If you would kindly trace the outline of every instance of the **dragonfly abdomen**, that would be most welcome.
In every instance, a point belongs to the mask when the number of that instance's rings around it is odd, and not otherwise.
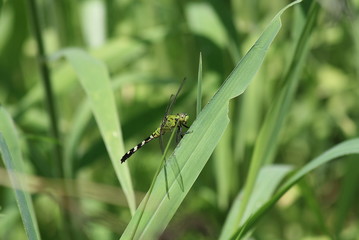
[[[136,151],[142,147],[147,143],[154,139],[155,138],[159,136],[154,136],[154,134],[151,134],[150,136],[134,147],[127,152],[121,159],[121,163],[125,162],[128,158],[132,156]]]

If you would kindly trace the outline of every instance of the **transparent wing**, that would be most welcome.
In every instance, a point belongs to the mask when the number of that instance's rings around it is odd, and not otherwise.
[[[159,141],[162,154],[164,155],[166,154],[164,148],[162,136],[164,132],[163,128],[166,124],[167,120],[167,116],[172,113],[172,107],[173,107],[180,92],[185,82],[186,78],[184,78],[175,95],[172,94],[170,97],[168,105],[167,105],[165,113],[161,123]],[[179,184],[183,192],[184,188],[183,179],[180,173],[180,169],[176,160],[174,162],[176,163],[172,164],[171,163],[171,167],[175,176],[175,177]],[[167,164],[166,156],[164,156],[164,170],[166,186],[166,192],[169,199],[168,177],[167,168],[168,162]],[[177,123],[175,127],[174,129],[177,129]],[[168,145],[172,143],[168,142]],[[176,138],[177,140],[177,135]]]
[[[184,185],[182,176],[180,172],[180,168],[175,156],[172,162],[168,164],[170,165],[173,172],[174,176],[180,187],[183,192],[184,190]],[[181,126],[177,126],[176,129],[177,129],[176,134],[176,145],[178,144],[182,137],[182,128]]]
[[[159,141],[162,154],[164,153],[164,149],[162,136],[164,132],[164,130],[163,129],[166,123],[167,119],[167,114],[168,116],[170,112],[173,105],[173,102],[175,102],[175,95],[172,94],[170,97],[168,105],[167,105],[164,117],[162,119],[160,128],[160,132]],[[176,95],[177,97],[177,94]]]
[[[182,191],[184,192],[184,185],[182,176],[180,170],[180,168],[176,159],[176,157],[174,157],[172,162],[168,164],[170,165],[173,172],[174,176]]]
[[[172,94],[170,97],[169,102],[166,109],[165,114],[163,118],[161,123],[160,130],[159,142],[162,155],[166,154],[164,148],[162,134],[163,136],[164,131],[163,129],[165,125],[167,120],[167,116],[169,113],[173,105],[173,102],[175,102],[175,95]],[[170,198],[169,195],[168,178],[167,167],[167,163],[166,156],[164,156],[164,166],[165,184],[166,189],[167,197]]]
[[[166,192],[169,199],[168,177],[167,179],[168,174],[167,170],[167,166],[170,165],[174,175],[174,177],[178,183],[182,191],[184,191],[184,185],[183,180],[180,169],[179,165],[175,157],[173,159],[170,163],[166,159],[166,155],[175,133],[175,132],[172,132],[169,142],[168,142],[164,151],[163,157],[164,163],[164,170],[166,185]],[[177,121],[175,128],[178,129],[176,132],[176,135],[181,135],[181,132],[179,126],[178,128],[178,123]]]
[[[186,80],[186,78],[184,78],[175,95],[172,94],[170,98],[169,105],[167,107],[166,112],[164,118],[169,114],[171,113],[172,108],[175,103],[178,96]]]

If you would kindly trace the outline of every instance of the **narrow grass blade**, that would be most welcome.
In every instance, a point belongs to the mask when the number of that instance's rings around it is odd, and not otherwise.
[[[312,186],[313,185],[308,183],[307,179],[303,179],[298,185],[302,194],[302,198],[305,200],[306,204],[310,210],[311,213],[316,219],[315,225],[312,227],[317,227],[324,237],[325,235],[330,239],[334,239],[329,227],[328,226],[326,222],[326,220],[324,216],[325,215],[321,208],[319,200],[314,192],[318,190]]]
[[[88,122],[92,118],[91,112],[90,105],[88,101],[83,101],[78,105],[79,107],[74,116],[72,121],[73,123],[70,132],[66,136],[64,143],[64,174],[67,179],[71,178],[71,180],[74,176],[75,169],[72,168],[78,164],[74,160],[74,156],[76,152],[77,147],[83,135]]]
[[[37,239],[41,239],[39,233],[37,221],[34,211],[32,202],[31,197],[28,193],[23,191],[23,180],[18,174],[24,171],[23,167],[22,158],[18,136],[13,122],[11,118],[4,108],[0,104],[0,149],[2,157],[14,191],[17,203],[28,239],[36,240]]]
[[[267,115],[258,137],[256,141],[254,151],[251,159],[248,177],[247,176],[243,196],[243,203],[241,207],[241,210],[236,221],[239,226],[243,221],[242,217],[244,212],[247,207],[247,203],[254,188],[254,186],[258,172],[262,165],[272,162],[276,150],[280,132],[287,114],[299,81],[299,77],[301,72],[308,49],[311,33],[315,25],[318,11],[318,3],[314,1],[308,16],[307,23],[303,30],[301,37],[299,41],[289,69],[284,79],[284,85],[270,110]]]
[[[292,168],[291,166],[285,165],[270,165],[261,169],[256,182],[255,186],[255,190],[251,197],[248,207],[244,216],[249,217],[249,215],[260,207],[263,202],[268,201],[279,184]],[[237,195],[237,196],[229,212],[229,214],[226,220],[219,239],[222,240],[228,239],[232,236],[230,235],[237,227],[235,221],[236,217],[239,212],[242,201],[242,193]]]
[[[98,48],[92,52],[95,57],[104,61],[110,69],[120,69],[126,67],[130,63],[134,61],[146,51],[146,45],[141,41],[126,37],[120,37],[115,40],[107,43],[102,47]],[[76,77],[70,65],[64,64],[60,68],[52,70],[53,78],[53,87],[55,96],[63,95],[68,93],[70,88],[76,83]],[[19,100],[17,108],[15,110],[15,115],[19,115],[24,113],[28,109],[35,104],[42,101],[43,97],[43,89],[41,84],[36,84],[26,94],[26,95]],[[54,58],[50,56],[50,60],[56,59],[56,55]]]
[[[339,240],[339,235],[343,230],[347,220],[351,213],[351,206],[354,206],[356,200],[357,200],[356,196],[357,192],[356,190],[358,186],[359,180],[359,176],[358,172],[359,166],[359,162],[356,156],[352,156],[346,163],[346,169],[341,189],[340,188],[339,198],[337,202],[336,212],[334,224],[333,223],[334,229],[334,233]]]
[[[136,208],[134,192],[128,167],[120,164],[120,159],[125,151],[122,139],[122,133],[119,126],[120,122],[118,118],[114,95],[107,70],[103,63],[95,59],[81,50],[77,49],[68,49],[58,52],[57,56],[63,56],[67,59],[74,69],[87,95],[93,113],[109,154],[117,176],[120,182],[127,199],[132,214]]]
[[[355,154],[359,154],[359,138],[345,141],[333,147],[316,158],[311,161],[307,164],[301,168],[291,177],[287,180],[272,198],[268,201],[246,221],[242,225],[236,232],[232,238],[233,239],[241,239],[255,224],[261,217],[265,215],[276,202],[294,185],[305,176],[312,171],[323,165],[328,163],[334,159],[348,155]]]
[[[194,122],[189,130],[192,134],[186,134],[169,159],[170,162],[174,157],[178,162],[184,182],[184,193],[176,183],[175,176],[168,174],[170,199],[166,198],[166,193],[163,188],[164,183],[162,178],[163,172],[162,170],[154,184],[151,194],[147,194],[148,200],[146,209],[143,214],[138,210],[121,237],[121,239],[155,239],[163,231],[185,197],[204,167],[224,132],[229,122],[228,115],[228,110],[229,100],[242,94],[250,83],[253,77],[261,65],[263,61],[268,49],[281,27],[281,21],[280,16],[284,10],[282,10],[272,21],[243,59],[238,64],[222,86],[208,104],[204,108]],[[144,202],[142,202],[139,209],[143,209]],[[142,220],[137,224],[140,218]]]
[[[199,58],[198,75],[197,92],[197,101],[196,116],[198,116],[202,108],[202,55],[200,52]]]
[[[227,209],[229,204],[231,191],[235,177],[234,167],[232,147],[231,142],[233,130],[232,125],[229,125],[223,135],[214,152],[213,156],[214,166],[214,171],[213,169],[216,184],[217,200],[219,208],[224,211],[226,209]]]

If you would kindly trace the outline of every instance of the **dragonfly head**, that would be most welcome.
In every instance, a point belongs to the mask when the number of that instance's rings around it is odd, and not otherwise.
[[[185,113],[179,113],[177,114],[179,118],[179,120],[180,122],[187,123],[187,122],[189,118],[189,116]]]

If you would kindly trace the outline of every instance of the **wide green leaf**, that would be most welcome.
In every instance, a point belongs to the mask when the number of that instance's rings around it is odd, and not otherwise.
[[[219,17],[209,2],[194,2],[187,5],[186,12],[189,27],[190,27],[191,31],[199,35],[206,37],[212,41],[220,47],[224,47],[228,42],[227,35],[225,28]]]
[[[312,171],[325,164],[337,158],[352,154],[359,154],[359,138],[346,141],[339,144],[330,149],[311,161],[307,164],[301,168],[292,176],[288,179],[272,198],[268,201],[246,221],[242,224],[241,228],[237,230],[235,239],[239,239],[247,233],[261,217],[265,215],[276,202],[294,185],[305,176]]]
[[[108,72],[104,64],[98,60],[92,57],[80,49],[68,49],[58,52],[57,56],[62,56],[66,58],[74,69],[82,86],[84,89],[102,136],[117,176],[120,182],[130,207],[131,212],[133,213],[135,208],[135,198],[131,180],[128,167],[120,164],[120,159],[124,152],[125,152],[122,138],[122,134],[118,117],[114,94],[112,88]]]
[[[218,143],[226,128],[229,122],[228,113],[229,100],[242,94],[250,83],[256,73],[259,69],[270,45],[281,28],[281,21],[280,16],[286,8],[279,12],[246,55],[238,64],[222,86],[198,116],[189,130],[190,134],[186,134],[171,156],[168,160],[168,164],[172,164],[176,159],[180,167],[184,183],[184,192],[175,181],[175,176],[168,171],[169,194],[170,198],[168,199],[166,194],[164,173],[163,168],[156,179],[153,189],[148,197],[148,201],[142,202],[139,208],[120,239],[154,239],[163,231],[201,172]]]

